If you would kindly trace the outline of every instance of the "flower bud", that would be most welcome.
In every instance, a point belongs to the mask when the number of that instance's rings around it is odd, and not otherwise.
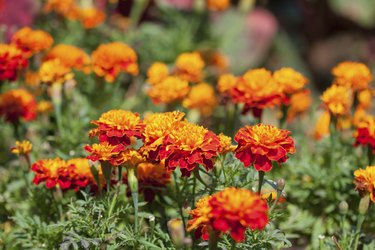
[[[365,196],[361,198],[359,205],[359,212],[361,215],[365,215],[367,213],[369,206],[370,198],[369,200],[369,196],[368,194],[366,195]]]
[[[132,193],[137,193],[138,191],[138,182],[137,178],[135,174],[135,168],[128,168],[128,184],[130,189]]]
[[[348,208],[349,210],[348,203],[345,201],[341,201],[339,204],[339,210],[341,214],[345,214],[344,215],[348,213]]]
[[[285,180],[283,179],[279,179],[277,182],[277,190],[279,191],[283,191],[285,187]]]
[[[176,218],[168,221],[167,226],[172,240],[176,247],[177,248],[182,248],[184,244],[185,236],[185,232],[183,224],[181,220],[181,219]]]

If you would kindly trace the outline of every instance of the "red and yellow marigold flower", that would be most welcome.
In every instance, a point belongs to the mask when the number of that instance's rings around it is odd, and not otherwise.
[[[235,151],[235,155],[244,165],[246,168],[253,164],[257,171],[269,172],[272,168],[272,162],[284,163],[287,159],[287,155],[295,153],[294,140],[289,136],[290,132],[286,130],[283,130],[271,125],[258,124],[254,126],[246,126],[240,129],[235,136],[235,140],[238,144],[238,145]]]
[[[223,94],[228,95],[231,93],[232,88],[236,85],[237,81],[237,77],[231,74],[223,74],[225,75],[221,75],[218,81],[217,88],[219,92],[219,93]]]
[[[375,154],[375,117],[371,116],[366,116],[365,118],[364,116],[362,121],[360,121],[354,134],[355,140],[355,146],[361,145],[366,146],[373,150],[373,154]]]
[[[159,103],[168,104],[181,100],[188,94],[189,90],[189,85],[187,81],[181,79],[181,78],[173,76],[169,76],[166,78],[161,82],[151,87],[147,93],[150,97],[154,103],[159,104]]]
[[[65,83],[65,82],[73,79],[74,75],[71,70],[71,68],[64,65],[60,59],[57,58],[55,59],[43,62],[39,70],[39,72],[40,80],[44,83],[52,85],[53,84],[61,84]]]
[[[219,11],[226,10],[230,5],[230,0],[207,0],[207,6],[209,10],[214,11]]]
[[[35,174],[33,181],[34,184],[38,185],[44,181],[47,188],[51,188],[57,186],[64,190],[70,187],[71,183],[68,171],[66,171],[66,162],[59,158],[54,159],[50,159],[40,160],[33,164],[31,169]]]
[[[287,120],[290,121],[294,119],[296,117],[305,113],[310,107],[312,103],[312,99],[311,96],[310,91],[306,90],[305,91],[301,91],[291,95],[289,103],[289,107],[287,113]]]
[[[370,70],[365,64],[357,62],[353,62],[347,61],[349,62],[342,62],[332,69],[332,73],[335,78],[335,84],[348,87],[353,89],[354,91],[368,89],[369,85],[373,78]]]
[[[344,86],[341,86],[333,85],[330,87],[322,94],[321,99],[323,103],[325,109],[330,112],[331,115],[338,116],[347,115],[350,111],[350,109],[352,105],[352,95],[351,90]]]
[[[202,235],[204,239],[208,239],[211,230],[215,233],[230,233],[231,237],[237,242],[242,242],[245,238],[245,233],[246,229],[256,230],[260,230],[264,229],[268,222],[268,210],[267,203],[258,195],[248,190],[231,187],[223,190],[209,197],[205,197],[197,202],[197,208],[191,211],[193,219],[188,222],[188,230],[197,229],[196,235]]]
[[[13,81],[17,79],[17,75],[20,70],[26,68],[28,64],[28,62],[23,52],[14,45],[2,44],[0,44],[0,81],[6,80]]]
[[[27,57],[29,57],[35,54],[48,49],[52,46],[53,42],[53,39],[51,35],[44,31],[40,30],[34,30],[28,27],[24,27],[16,32],[13,36],[11,42],[24,52]]]
[[[99,9],[94,7],[89,7],[91,8],[80,8],[78,11],[79,19],[82,24],[84,28],[89,29],[97,27],[99,25],[104,22],[106,16],[104,12]]]
[[[37,103],[37,111],[38,113],[43,114],[48,113],[54,110],[54,108],[52,102],[44,100],[42,100]]]
[[[372,202],[375,203],[375,166],[369,166],[365,168],[367,169],[359,169],[354,172],[354,182],[356,186],[356,190],[362,195],[369,194]]]
[[[119,42],[111,42],[113,43],[104,44],[100,45],[92,54],[93,71],[100,77],[104,77],[106,81],[112,83],[121,72],[125,72],[134,75],[138,75],[137,55],[133,49],[127,45],[123,43]]]
[[[95,189],[97,188],[98,184],[92,174],[89,162],[86,158],[74,158],[76,159],[71,159],[66,162],[66,166],[67,170],[69,173],[69,178],[71,182],[69,189],[73,189],[73,190],[77,191],[80,189],[84,189],[88,186],[90,186]],[[105,184],[105,179],[102,173],[101,167],[99,167],[98,172],[98,177],[99,184],[102,188]]]
[[[191,53],[184,53],[178,56],[175,63],[175,72],[177,76],[186,81],[191,82],[199,82],[202,80],[203,76],[203,70],[205,66],[204,60],[202,59],[201,55],[197,52],[193,52]]]
[[[358,106],[364,109],[368,109],[371,107],[372,103],[372,99],[375,94],[375,91],[374,91],[370,89],[364,89],[366,90],[359,91],[357,94]]]
[[[14,89],[6,92],[0,95],[0,116],[4,117],[5,120],[12,123],[18,123],[21,118],[26,121],[30,121],[36,119],[36,115],[37,105],[34,96],[25,89]]]
[[[32,148],[32,145],[30,141],[25,140],[21,142],[20,141],[16,141],[16,146],[11,148],[11,152],[14,154],[23,155],[27,155],[31,152]]]
[[[221,133],[218,136],[220,140],[220,148],[219,153],[221,154],[225,154],[229,152],[234,152],[234,151],[236,147],[232,145],[232,139],[228,136],[225,135]]]
[[[77,5],[75,0],[48,0],[43,7],[43,8],[46,13],[55,12],[60,15],[64,16],[65,18],[73,20],[78,18],[79,15],[78,10],[78,5]]]
[[[110,111],[103,113],[98,120],[93,121],[90,123],[97,125],[98,127],[90,131],[90,136],[98,136],[100,142],[107,142],[112,145],[122,144],[125,146],[131,145],[133,138],[141,138],[144,126],[139,115],[139,114],[124,110],[110,110]]]
[[[161,62],[156,62],[151,65],[147,72],[147,82],[151,84],[151,85],[155,85],[161,82],[166,78],[169,76],[169,70],[167,65]]]
[[[59,59],[62,64],[67,67],[82,71],[88,74],[91,70],[91,60],[88,54],[87,54],[81,49],[71,45],[63,44],[59,44],[51,49],[48,53],[42,60],[47,61],[55,59]],[[69,53],[66,52],[69,51]]]
[[[303,89],[308,82],[308,80],[300,73],[291,68],[282,68],[274,72],[273,77],[275,81],[279,86],[282,90],[284,94],[289,95],[293,94]]]
[[[189,109],[196,109],[204,116],[210,116],[213,112],[218,103],[214,88],[210,85],[206,83],[199,83],[191,88],[190,92],[187,96],[183,101],[183,106]]]
[[[232,100],[236,103],[241,103],[245,104],[244,111],[253,110],[255,116],[259,117],[262,109],[277,106],[281,104],[283,95],[281,87],[276,82],[273,78],[271,72],[263,68],[259,69],[250,70],[243,75],[242,77],[238,78],[237,82],[231,90],[231,94]]]

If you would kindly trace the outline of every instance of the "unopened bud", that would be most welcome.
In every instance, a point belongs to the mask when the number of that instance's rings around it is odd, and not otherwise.
[[[168,221],[167,226],[172,240],[176,247],[177,248],[181,248],[184,246],[185,236],[185,232],[183,224],[181,220],[181,219],[176,218]]]
[[[279,191],[283,191],[285,187],[285,180],[283,179],[279,179],[277,182],[277,190]]]
[[[366,195],[365,196],[361,198],[359,205],[359,212],[361,215],[365,215],[367,213],[369,206],[370,198],[369,200],[369,196],[368,194]]]
[[[339,210],[341,214],[347,214],[348,212],[349,207],[347,202],[345,201],[341,201],[339,204]]]
[[[128,168],[128,184],[130,189],[132,193],[137,193],[138,191],[138,182],[137,178],[135,174],[135,168]]]

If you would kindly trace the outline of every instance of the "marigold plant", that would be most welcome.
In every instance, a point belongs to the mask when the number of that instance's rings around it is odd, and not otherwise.
[[[338,64],[337,66],[332,69],[332,74],[334,75],[335,79],[334,83],[338,85],[345,86],[351,88],[355,91],[359,90],[363,90],[369,87],[369,85],[373,78],[369,68],[365,64],[358,62],[354,62],[349,61],[343,62]]]
[[[6,80],[13,81],[17,79],[18,72],[22,69],[26,68],[28,64],[28,61],[25,56],[23,52],[14,45],[2,44],[0,44],[0,81]]]
[[[189,85],[187,81],[181,79],[181,78],[173,76],[169,76],[159,83],[153,86],[149,89],[147,93],[153,101],[153,102],[157,104],[161,103],[166,104],[170,104],[183,99],[188,93],[189,91]]]
[[[18,123],[21,118],[26,121],[30,121],[36,119],[37,104],[33,95],[24,89],[13,89],[0,94],[0,116],[4,117],[5,120],[12,123]]]
[[[274,72],[273,77],[276,83],[280,86],[282,90],[286,95],[290,95],[295,93],[303,89],[304,87],[308,82],[308,80],[300,73],[291,68],[282,68]]]
[[[354,182],[356,186],[356,190],[362,195],[369,194],[371,199],[374,204],[375,202],[375,166],[369,166],[365,168],[367,169],[359,169],[354,172]]]
[[[62,84],[69,80],[72,80],[74,76],[74,73],[72,73],[71,68],[63,64],[63,63],[60,59],[56,58],[56,59],[51,60],[43,62],[43,63],[40,68],[39,71],[40,80],[44,83],[52,85],[53,84]]]
[[[161,82],[166,78],[169,76],[169,70],[167,65],[161,62],[154,62],[150,67],[147,72],[147,82],[151,84],[151,85],[155,85]]]
[[[201,81],[203,77],[203,70],[205,66],[204,60],[202,59],[201,55],[197,52],[194,52],[190,53],[184,53],[178,56],[175,63],[175,71],[176,75],[186,81],[195,83]]]
[[[350,109],[352,105],[352,97],[351,90],[344,86],[342,86],[333,85],[327,89],[321,96],[321,99],[323,103],[325,109],[329,111],[331,115],[338,116],[347,115],[350,111]]]
[[[12,39],[12,43],[14,44],[24,52],[27,57],[29,57],[35,54],[48,49],[52,46],[53,42],[53,39],[51,35],[44,31],[40,30],[34,30],[28,27],[24,27],[16,32],[13,36]]]

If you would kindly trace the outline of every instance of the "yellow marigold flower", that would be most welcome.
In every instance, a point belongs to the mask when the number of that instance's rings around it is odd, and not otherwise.
[[[199,82],[202,80],[203,74],[203,69],[205,66],[205,64],[201,56],[198,52],[193,52],[191,53],[184,53],[178,56],[178,57],[175,64],[176,70],[177,77],[178,76],[184,80],[191,82]]]
[[[307,91],[301,91],[291,95],[290,100],[290,104],[287,113],[287,120],[290,121],[294,119],[295,117],[300,115],[306,112],[310,107],[312,103],[312,99],[311,96],[310,91],[306,90]]]
[[[74,75],[71,71],[71,69],[63,64],[60,59],[55,59],[43,62],[39,70],[39,72],[40,78],[43,83],[52,84],[58,83],[62,84],[69,80],[73,79]]]
[[[234,152],[234,151],[236,148],[236,146],[233,146],[232,143],[232,139],[228,136],[225,135],[221,133],[218,136],[220,140],[220,153],[223,154],[230,152]]]
[[[147,93],[153,101],[154,103],[159,104],[159,103],[168,104],[178,101],[182,99],[188,94],[189,90],[189,83],[186,81],[174,76],[170,76],[166,78],[161,82],[153,86],[152,87]]]
[[[53,111],[54,108],[52,103],[49,101],[43,100],[39,102],[38,101],[37,108],[37,112],[42,114],[44,113],[48,113],[52,111]]]
[[[25,83],[31,87],[35,87],[39,85],[40,83],[40,77],[39,72],[27,71],[26,74],[25,79]]]
[[[151,84],[152,85],[158,84],[159,83],[169,76],[169,70],[167,65],[163,63],[159,62],[154,62],[148,70],[147,73],[147,82]]]
[[[354,113],[353,118],[353,124],[355,127],[359,127],[362,126],[363,122],[365,122],[371,119],[371,115],[367,114],[365,109],[359,106],[360,107],[357,107]]]
[[[230,0],[207,0],[207,6],[209,10],[214,11],[219,11],[226,10],[230,5]]]
[[[44,31],[40,30],[34,30],[28,27],[24,27],[16,32],[13,36],[11,42],[14,44],[23,51],[27,57],[29,57],[37,53],[48,49],[52,46],[53,42],[53,39],[51,35]]]
[[[93,71],[100,77],[104,77],[107,82],[113,82],[118,75],[122,72],[128,73],[132,75],[138,75],[137,55],[133,49],[127,45],[123,43],[119,42],[111,42],[113,43],[104,44],[100,45],[92,54]]]
[[[344,86],[342,86],[333,85],[330,87],[322,94],[321,99],[325,107],[329,112],[335,116],[345,115],[349,113],[352,103],[352,95],[351,90]]]
[[[218,88],[219,93],[225,94],[229,94],[230,93],[232,88],[236,85],[237,79],[234,75],[230,74],[223,74],[225,75],[221,75],[218,81],[217,90]]]
[[[10,44],[11,45],[5,44],[0,44],[0,81],[4,80],[8,80],[13,81],[17,79],[17,75],[20,70],[27,67],[28,63],[28,61],[24,55],[24,53],[14,45]]]
[[[363,108],[366,109],[370,108],[372,104],[372,98],[374,95],[373,91],[369,89],[364,89],[366,90],[359,91],[357,96],[358,100],[358,105]]]
[[[30,121],[36,119],[36,113],[37,105],[34,96],[25,89],[13,89],[0,94],[0,116],[4,117],[6,121],[13,123],[18,123],[22,117],[25,121]]]
[[[274,72],[273,77],[277,84],[278,83],[282,90],[285,94],[290,95],[302,89],[308,82],[308,80],[300,73],[291,68],[282,68]]]
[[[349,62],[344,62],[340,63],[332,69],[332,73],[335,78],[335,84],[345,86],[353,89],[354,91],[366,89],[369,85],[373,78],[373,77],[369,69],[365,64],[357,62],[353,62],[347,61]]]
[[[361,195],[370,194],[370,198],[374,204],[375,202],[375,166],[369,166],[365,168],[367,169],[359,169],[354,172],[354,182],[356,186],[356,189]]]
[[[187,96],[183,101],[183,106],[189,109],[197,109],[204,116],[210,116],[217,105],[218,103],[214,88],[210,85],[206,83],[199,83],[191,88],[190,92]]]
[[[89,55],[87,54],[81,49],[71,45],[63,44],[59,44],[51,49],[48,53],[42,60],[47,61],[55,59],[59,59],[63,65],[67,66],[65,67],[73,68],[77,70],[81,70],[85,73],[89,73],[91,70],[91,61]]]
[[[79,14],[79,19],[82,24],[84,28],[89,29],[94,28],[101,24],[105,19],[106,16],[104,12],[97,8],[82,8],[78,10]]]
[[[12,148],[11,147],[11,152],[14,154],[24,155],[28,155],[32,150],[32,145],[30,141],[25,140],[21,142],[20,141],[16,141],[16,146]]]
[[[318,140],[325,136],[329,135],[330,132],[329,131],[330,120],[331,120],[330,114],[328,111],[324,111],[318,119],[315,126],[314,134],[314,138]]]
[[[48,0],[43,7],[43,8],[46,13],[55,12],[60,15],[64,16],[65,18],[73,20],[78,18],[78,7],[75,0]]]

